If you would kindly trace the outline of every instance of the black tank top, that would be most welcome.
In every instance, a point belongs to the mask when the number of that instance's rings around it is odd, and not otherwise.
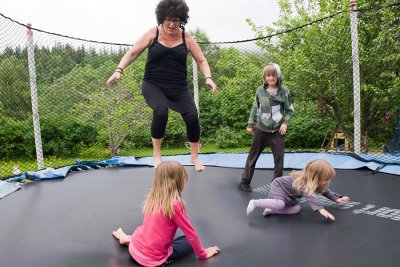
[[[157,26],[157,35],[148,49],[148,55],[143,80],[147,81],[160,87],[163,91],[169,95],[176,95],[188,90],[187,71],[187,56],[188,52],[185,40],[184,29],[182,32],[183,43],[171,48],[165,46],[158,42],[159,31]]]

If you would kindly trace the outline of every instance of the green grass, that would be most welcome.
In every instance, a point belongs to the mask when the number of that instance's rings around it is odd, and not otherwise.
[[[52,156],[44,158],[44,162],[45,168],[57,168],[76,164],[76,160],[79,159],[87,161],[98,161],[110,158],[108,151],[103,149],[95,148],[88,148],[83,150],[75,157],[62,157]],[[38,165],[36,159],[0,159],[0,179],[2,179],[10,177],[15,176],[12,172],[13,167],[16,166],[23,173],[27,171],[38,171]]]
[[[226,148],[222,149],[213,144],[207,144],[202,147],[200,151],[201,154],[216,153],[229,153],[248,152],[250,147],[230,148]],[[139,149],[123,149],[119,152],[121,156],[128,156],[143,157],[152,156],[152,148],[143,148]],[[190,154],[190,150],[184,146],[174,147],[167,147],[163,146],[162,149],[163,155],[181,155]],[[265,151],[270,151],[269,149]]]

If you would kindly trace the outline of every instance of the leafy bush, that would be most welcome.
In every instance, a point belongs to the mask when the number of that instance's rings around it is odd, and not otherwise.
[[[248,142],[248,138],[246,138],[246,134],[245,131],[239,132],[227,126],[223,126],[218,129],[216,133],[215,142],[218,148],[236,148],[245,146]]]
[[[42,135],[43,153],[47,156],[53,155],[56,156],[71,156],[77,154],[82,147],[93,145],[96,141],[97,135],[98,135],[96,129],[92,126],[79,123],[79,122],[67,120],[62,121],[58,120],[43,120],[41,129]]]
[[[11,119],[7,120],[4,116],[0,121],[2,127],[0,127],[0,158],[16,159],[19,158],[31,158],[35,156],[35,144],[32,136],[25,134],[28,133],[33,134],[33,127],[31,121],[27,120],[23,121],[19,121]]]
[[[299,149],[300,148],[308,149],[315,148],[320,148],[323,142],[326,135],[327,131],[333,131],[335,128],[335,123],[328,117],[320,118],[315,112],[299,111],[295,109],[295,113],[291,120],[285,139],[286,147]]]

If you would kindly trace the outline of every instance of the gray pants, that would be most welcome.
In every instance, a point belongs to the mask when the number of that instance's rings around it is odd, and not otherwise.
[[[283,175],[284,157],[284,149],[285,143],[284,136],[278,132],[272,133],[264,132],[255,127],[253,134],[253,140],[246,163],[241,182],[243,183],[250,184],[253,177],[254,172],[257,160],[264,149],[268,146],[271,148],[274,160],[274,179]]]

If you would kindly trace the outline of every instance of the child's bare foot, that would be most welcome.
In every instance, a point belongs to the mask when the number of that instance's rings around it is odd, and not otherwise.
[[[198,158],[191,158],[191,163],[193,163],[196,171],[200,172],[205,170],[205,166],[202,165]]]
[[[162,161],[162,157],[160,156],[154,156],[153,159],[153,163],[155,170],[158,166]]]
[[[119,240],[119,243],[123,245],[131,243],[130,242],[130,236],[126,235],[121,228],[116,229],[118,230],[112,232],[112,234],[115,238]]]

